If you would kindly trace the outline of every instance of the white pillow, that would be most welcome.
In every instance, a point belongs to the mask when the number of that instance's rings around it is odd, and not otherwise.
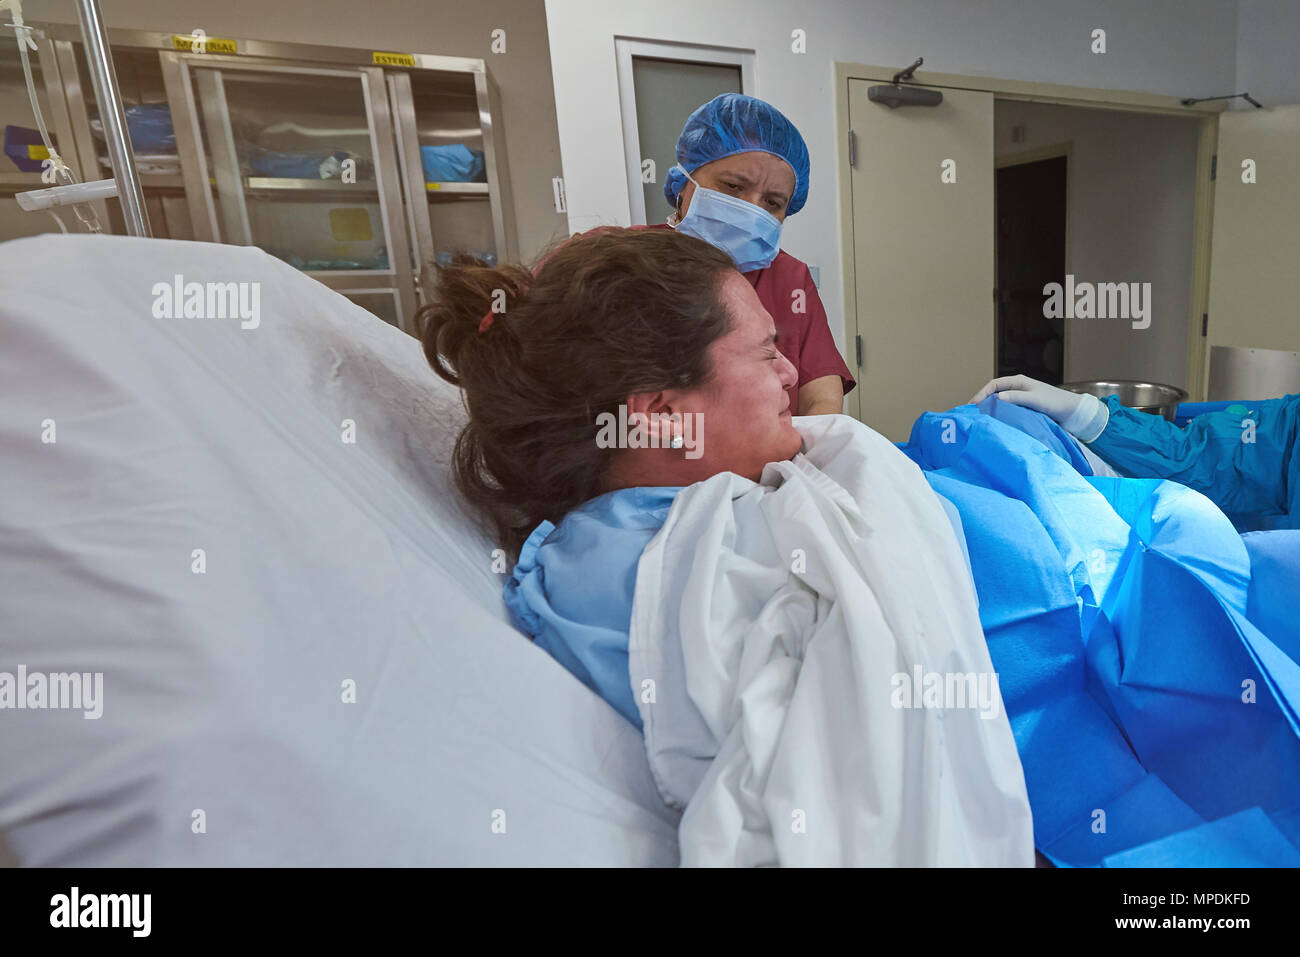
[[[458,393],[436,378],[412,339],[292,268],[253,248],[116,237],[50,236],[0,244],[0,674],[102,673],[102,717],[46,708],[0,709],[0,842],[19,863],[34,865],[265,865],[676,864],[676,816],[656,796],[639,734],[611,708],[506,623],[490,540],[476,528],[451,487],[445,463],[462,414]],[[160,291],[179,276],[183,283],[260,283],[260,320],[155,318]],[[345,418],[355,423],[355,444],[343,441]]]

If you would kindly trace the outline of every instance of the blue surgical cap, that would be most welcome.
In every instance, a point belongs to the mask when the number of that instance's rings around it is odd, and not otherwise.
[[[797,128],[776,108],[762,100],[736,93],[724,93],[696,109],[687,120],[676,144],[676,162],[688,172],[712,161],[743,152],[762,151],[778,156],[789,164],[795,173],[795,189],[786,210],[787,216],[798,212],[806,202],[809,186],[810,161],[808,150]],[[674,167],[665,177],[664,194],[670,204],[675,207],[679,193],[687,181],[681,170]]]

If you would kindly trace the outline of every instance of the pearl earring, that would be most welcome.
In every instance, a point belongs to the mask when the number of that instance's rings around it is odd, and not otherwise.
[[[670,443],[670,447],[674,449],[681,449],[684,445],[684,441],[681,434],[674,434]]]

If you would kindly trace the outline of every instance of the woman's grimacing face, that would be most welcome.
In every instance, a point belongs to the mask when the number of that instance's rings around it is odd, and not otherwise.
[[[779,350],[774,322],[748,281],[733,269],[725,272],[718,288],[719,300],[731,317],[731,330],[709,346],[713,374],[705,384],[688,390],[673,390],[628,396],[628,413],[691,415],[698,425],[694,437],[700,454],[692,458],[668,447],[669,434],[661,434],[661,448],[626,452],[611,476],[613,488],[635,485],[688,485],[727,470],[757,482],[766,463],[790,459],[802,449],[802,438],[793,426],[787,388],[797,382],[797,369]]]
[[[714,471],[730,471],[757,481],[768,462],[790,459],[802,449],[802,439],[790,420],[793,414],[786,389],[797,382],[797,370],[779,349],[775,325],[750,283],[734,270],[728,270],[718,296],[732,317],[731,331],[710,346],[714,376],[690,398],[699,402],[703,417],[704,459],[717,467]]]

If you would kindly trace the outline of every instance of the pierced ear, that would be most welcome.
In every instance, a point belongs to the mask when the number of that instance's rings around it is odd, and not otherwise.
[[[660,413],[657,417],[657,422],[660,448],[673,448],[673,438],[683,436],[682,414],[677,412]]]

